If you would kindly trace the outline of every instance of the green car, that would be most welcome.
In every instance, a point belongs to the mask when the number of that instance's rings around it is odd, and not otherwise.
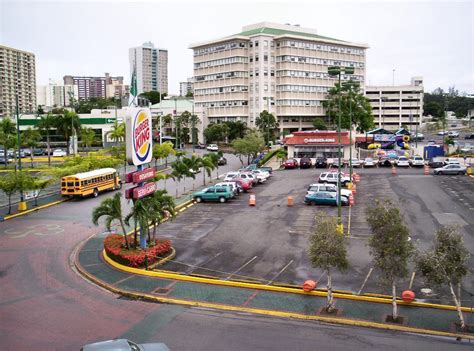
[[[270,167],[259,167],[255,164],[251,164],[242,169],[245,170],[250,170],[248,171],[258,170],[265,171],[271,174],[272,174],[272,168]]]
[[[218,201],[222,203],[226,202],[228,199],[232,199],[234,197],[234,193],[231,187],[218,187],[212,186],[193,193],[193,199],[199,203],[205,201]]]
[[[319,191],[321,192],[316,192],[305,196],[304,203],[310,205],[314,204],[315,205],[330,205],[337,206],[337,197],[336,193],[331,192]],[[349,202],[348,198],[344,196],[341,196],[341,204],[342,206],[346,206],[350,203]]]

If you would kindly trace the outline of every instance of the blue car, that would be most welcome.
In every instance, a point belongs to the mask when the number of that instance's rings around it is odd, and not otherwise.
[[[319,191],[321,192],[316,192],[305,196],[304,203],[310,205],[314,204],[315,205],[324,205],[337,206],[337,194],[333,192]],[[348,198],[344,196],[341,196],[341,204],[346,207],[349,203],[349,202]]]

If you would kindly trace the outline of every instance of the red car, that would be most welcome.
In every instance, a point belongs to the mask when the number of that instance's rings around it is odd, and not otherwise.
[[[252,181],[248,179],[238,178],[240,177],[235,177],[231,180],[238,183],[242,188],[244,192],[246,192],[252,188]]]
[[[293,169],[298,167],[298,163],[297,160],[293,159],[289,159],[284,162],[284,168],[287,169]]]

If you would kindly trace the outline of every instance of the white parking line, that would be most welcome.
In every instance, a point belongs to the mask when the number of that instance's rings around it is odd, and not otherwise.
[[[288,264],[286,264],[272,279],[265,285],[269,285],[272,284],[279,275],[291,265],[294,261],[293,259],[289,261]]]
[[[202,267],[203,266],[207,264],[211,261],[213,260],[222,254],[224,252],[219,252],[210,258],[201,263],[197,265],[194,265],[190,267],[191,269],[186,272],[186,274],[190,274],[195,270]]]
[[[223,280],[228,280],[234,275],[244,268],[252,262],[258,257],[256,256],[253,257],[253,258],[248,261],[243,265],[237,269],[237,270],[232,273],[226,278]]]

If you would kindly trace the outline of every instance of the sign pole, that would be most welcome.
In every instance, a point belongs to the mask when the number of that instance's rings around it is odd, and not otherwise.
[[[146,236],[146,228],[144,228],[140,227],[140,246],[143,250],[144,249],[147,247]],[[137,167],[137,171],[142,171],[143,169],[143,165],[138,165]],[[144,182],[142,182],[138,183],[139,188],[140,187],[144,185]],[[136,201],[135,199],[134,202]]]

